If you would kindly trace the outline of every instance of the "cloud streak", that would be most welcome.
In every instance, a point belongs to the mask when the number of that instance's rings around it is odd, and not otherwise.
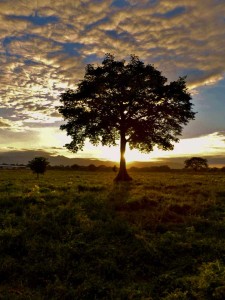
[[[224,1],[216,0],[197,1],[193,0],[154,1],[150,0],[82,0],[78,1],[68,0],[57,0],[53,2],[49,0],[35,1],[22,0],[20,1],[8,0],[0,2],[0,97],[1,101],[0,120],[0,126],[6,128],[11,126],[11,121],[20,122],[20,128],[26,128],[33,123],[54,123],[61,120],[55,109],[58,102],[59,94],[67,88],[74,88],[84,73],[84,68],[87,63],[99,63],[107,52],[115,54],[118,59],[125,58],[134,53],[147,63],[152,63],[159,69],[172,81],[180,75],[187,75],[188,84],[191,89],[199,89],[206,85],[214,86],[224,78],[225,70],[224,50],[225,46],[225,6]]]

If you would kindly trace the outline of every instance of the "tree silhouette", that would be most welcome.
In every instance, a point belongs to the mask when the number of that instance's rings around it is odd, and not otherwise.
[[[208,166],[207,159],[206,159],[199,157],[192,157],[192,158],[185,160],[185,168],[190,169],[192,169],[196,171],[208,168]]]
[[[194,119],[195,114],[192,110],[191,97],[186,88],[185,78],[180,78],[176,81],[166,84],[167,80],[162,74],[151,65],[145,65],[137,56],[131,55],[129,63],[124,60],[117,62],[111,54],[107,54],[100,66],[87,65],[84,78],[78,85],[76,90],[68,90],[61,94],[60,100],[62,105],[58,107],[59,111],[67,122],[59,128],[67,131],[67,135],[71,136],[72,140],[66,147],[73,152],[82,150],[86,138],[88,138],[92,144],[113,145],[120,139],[120,168],[115,180],[120,181],[132,180],[127,172],[125,158],[126,144],[128,143],[131,149],[135,148],[143,152],[151,152],[156,144],[164,150],[169,150],[173,149],[173,142],[178,142],[178,137],[182,131],[182,125],[186,125],[190,119]]]
[[[37,174],[37,178],[39,178],[39,174],[44,174],[48,165],[49,165],[49,163],[46,158],[42,157],[35,157],[35,158],[30,161],[29,161],[27,166],[30,167],[30,168],[33,172]]]
[[[113,172],[117,172],[117,168],[115,164],[112,168]]]

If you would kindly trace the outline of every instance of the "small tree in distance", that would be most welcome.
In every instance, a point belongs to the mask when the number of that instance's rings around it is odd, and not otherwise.
[[[113,172],[117,172],[117,168],[115,164],[112,168]]]
[[[199,157],[193,157],[184,161],[186,170],[187,169],[191,169],[195,171],[198,171],[203,169],[207,169],[208,167],[207,159],[206,159]]]
[[[39,174],[44,174],[46,171],[47,167],[49,164],[49,163],[45,157],[35,157],[35,158],[30,161],[29,161],[27,166],[34,172],[32,173],[36,173],[37,174],[37,178],[39,178]]]
[[[195,114],[192,110],[191,97],[187,90],[186,85],[185,78],[180,78],[176,81],[166,84],[167,80],[162,74],[151,65],[146,65],[136,56],[132,55],[128,63],[123,60],[117,62],[111,54],[107,54],[101,65],[95,67],[88,63],[84,78],[78,85],[77,90],[68,90],[61,94],[60,101],[62,105],[58,107],[59,111],[67,122],[59,128],[67,131],[67,135],[71,136],[72,140],[71,143],[64,145],[73,152],[83,149],[85,139],[89,139],[92,144],[115,145],[120,139],[120,165],[119,172],[115,179],[117,181],[126,181],[132,178],[127,174],[125,155],[126,147],[127,143],[131,149],[135,148],[142,152],[148,152],[152,151],[155,145],[164,150],[173,150],[173,142],[178,142],[178,137],[182,131],[182,126],[187,124],[189,120],[194,119]]]

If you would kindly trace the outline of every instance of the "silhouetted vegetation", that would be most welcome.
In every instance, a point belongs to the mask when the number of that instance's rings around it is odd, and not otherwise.
[[[49,164],[49,163],[45,157],[35,157],[33,160],[29,161],[27,166],[34,172],[32,173],[36,173],[37,174],[37,178],[39,178],[39,174],[44,174],[46,171],[47,167]]]
[[[224,229],[225,199],[225,177],[223,172],[203,173],[190,173],[185,171],[136,173],[134,182],[111,184],[115,172],[99,172],[98,176],[93,172],[54,171],[50,170],[38,180],[30,176],[29,170],[1,170],[0,191],[0,299],[72,299],[76,300],[103,299],[151,299],[155,300],[194,299],[225,299],[225,242]]]
[[[128,142],[131,149],[136,148],[143,152],[148,152],[152,151],[155,144],[164,150],[169,150],[173,149],[173,142],[177,142],[183,126],[193,119],[195,114],[192,110],[191,97],[187,90],[186,85],[185,78],[180,78],[176,81],[166,84],[167,80],[162,74],[151,65],[145,65],[138,57],[133,55],[127,64],[124,60],[116,61],[112,55],[107,54],[104,59],[101,66],[87,65],[84,78],[78,85],[77,90],[69,90],[61,94],[60,100],[62,104],[58,109],[68,123],[60,126],[61,130],[66,130],[68,135],[72,137],[72,142],[65,145],[69,150],[76,152],[82,149],[87,138],[95,145],[102,143],[102,145],[115,145],[117,140],[120,139],[120,169],[115,181],[128,181],[132,178],[127,174],[125,156],[126,145]]]
[[[146,172],[144,171],[153,172],[166,172],[171,171],[171,168],[170,167],[166,165],[161,165],[163,166],[157,166],[145,167],[139,168],[135,167],[131,167],[130,169],[131,171]]]
[[[192,157],[192,158],[185,160],[185,168],[187,169],[191,169],[195,171],[204,170],[202,169],[207,169],[208,167],[207,159],[206,159],[199,157]]]
[[[113,172],[117,172],[117,168],[115,164],[112,168]]]

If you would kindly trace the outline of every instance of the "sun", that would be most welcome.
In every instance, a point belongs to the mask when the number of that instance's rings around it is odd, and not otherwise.
[[[135,149],[132,150],[128,147],[125,155],[127,163],[130,163],[136,161],[148,161],[152,160],[151,157],[150,153],[148,154],[142,153],[139,151]]]
[[[101,146],[95,147],[88,143],[86,143],[85,146],[85,150],[86,152],[90,152],[94,151],[95,153],[95,157],[99,159],[109,160],[110,161],[119,162],[120,160],[120,147],[118,146],[110,146],[112,147]],[[147,161],[152,160],[150,154],[144,154],[140,152],[137,150],[131,150],[128,145],[126,151],[125,156],[126,162],[129,163],[136,161]]]

